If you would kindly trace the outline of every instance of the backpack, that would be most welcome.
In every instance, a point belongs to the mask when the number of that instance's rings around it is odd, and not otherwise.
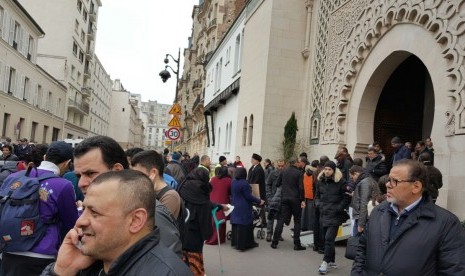
[[[176,180],[170,175],[166,173],[163,173],[163,178],[165,183],[172,188],[176,190],[178,186],[178,184]]]
[[[25,252],[31,250],[34,245],[43,238],[49,225],[56,222],[55,220],[44,222],[41,221],[39,209],[40,196],[39,192],[42,180],[58,177],[52,173],[43,175],[39,177],[29,176],[33,168],[31,165],[25,173],[19,173],[13,177],[8,177],[0,188],[0,252]]]
[[[184,200],[181,196],[180,198],[180,209],[179,214],[177,218],[174,218],[178,231],[179,231],[181,243],[184,243],[185,232],[187,229],[186,224],[189,218],[190,214],[189,210],[186,208]],[[166,192],[170,190],[174,190],[173,188],[168,185],[167,185],[157,193],[157,200],[160,200]]]

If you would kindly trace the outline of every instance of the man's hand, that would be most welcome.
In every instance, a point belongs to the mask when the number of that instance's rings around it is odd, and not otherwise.
[[[358,233],[362,233],[364,229],[365,228],[363,228],[360,226],[357,227]]]
[[[67,234],[59,250],[56,262],[54,268],[55,273],[59,275],[77,275],[79,271],[84,269],[92,265],[96,261],[90,257],[83,255],[78,247],[79,242],[79,238],[81,230],[77,228],[72,228]]]
[[[260,200],[260,201],[259,205],[262,206],[266,203],[265,202],[264,200]]]
[[[301,203],[301,207],[302,209],[306,207],[305,201],[302,201]]]

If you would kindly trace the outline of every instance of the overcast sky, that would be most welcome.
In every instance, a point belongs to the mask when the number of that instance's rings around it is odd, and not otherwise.
[[[175,92],[176,76],[171,71],[171,78],[164,84],[158,75],[160,71],[164,69],[164,55],[168,53],[177,58],[178,48],[181,48],[181,72],[182,70],[183,49],[188,47],[188,38],[191,34],[192,24],[192,14],[193,6],[198,4],[198,0],[170,0],[166,1],[148,0],[102,0],[102,6],[99,10],[97,30],[96,53],[103,66],[112,79],[120,79],[125,89],[132,93],[141,94],[143,101],[156,100],[160,103],[173,104]],[[176,70],[176,64],[170,59],[169,65]]]

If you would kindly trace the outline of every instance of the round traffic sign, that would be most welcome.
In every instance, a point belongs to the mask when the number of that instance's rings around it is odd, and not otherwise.
[[[173,140],[178,140],[180,138],[181,134],[179,129],[172,127],[174,128],[170,128],[166,131],[166,135],[168,139]]]

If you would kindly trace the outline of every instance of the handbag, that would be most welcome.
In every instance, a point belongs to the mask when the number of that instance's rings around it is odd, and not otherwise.
[[[358,235],[350,237],[347,242],[345,254],[345,258],[352,260],[354,260],[357,254],[357,249],[359,245],[359,242],[360,236],[358,233]]]

